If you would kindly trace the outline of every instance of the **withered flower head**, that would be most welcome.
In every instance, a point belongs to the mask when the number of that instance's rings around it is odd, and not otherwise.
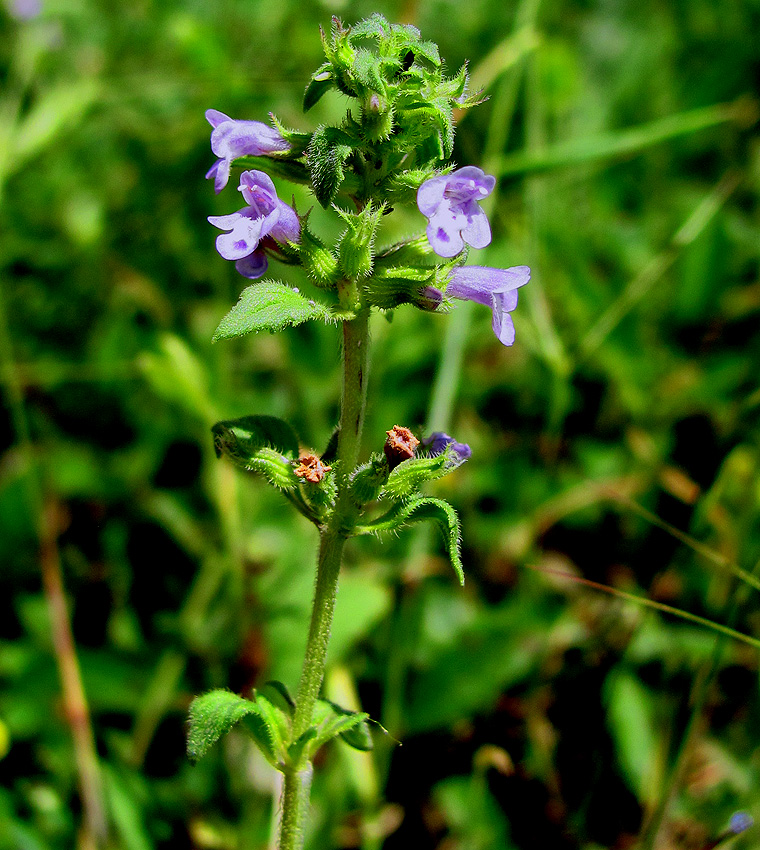
[[[303,478],[312,483],[319,483],[324,477],[325,473],[331,470],[331,466],[325,466],[317,455],[311,454],[304,454],[299,457],[299,467],[295,469],[295,475],[299,477]]]
[[[408,428],[396,425],[391,430],[387,431],[387,439],[384,445],[384,452],[391,470],[400,464],[400,463],[413,457],[416,448],[420,442]]]

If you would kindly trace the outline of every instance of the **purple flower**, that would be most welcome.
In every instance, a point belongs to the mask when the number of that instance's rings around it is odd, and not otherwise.
[[[465,300],[471,300],[491,308],[493,313],[493,331],[502,344],[509,346],[513,344],[515,337],[515,329],[510,313],[517,305],[517,289],[530,281],[530,269],[526,265],[502,269],[479,266],[463,266],[453,270],[446,292],[447,296]]]
[[[746,812],[740,811],[733,814],[730,819],[729,832],[733,834],[739,834],[751,828],[754,824],[754,819]]]
[[[278,198],[275,187],[270,177],[262,171],[252,170],[241,173],[239,188],[248,206],[232,214],[208,217],[208,222],[226,232],[217,237],[216,248],[223,258],[236,261],[236,268],[243,276],[253,279],[263,276],[267,267],[267,258],[259,242],[266,237],[270,237],[276,241],[284,243],[298,241],[300,237],[300,222],[294,210]]]
[[[439,455],[448,449],[451,457],[453,466],[459,466],[471,457],[472,451],[469,445],[458,442],[447,434],[443,432],[434,432],[421,443],[428,449],[430,456],[434,457]]]
[[[25,21],[30,20],[40,15],[42,10],[42,5],[41,0],[12,0],[9,11],[12,17],[19,21]]]
[[[466,166],[450,174],[431,178],[421,185],[417,194],[417,206],[428,219],[427,235],[431,246],[438,255],[447,258],[453,257],[463,250],[465,243],[477,248],[483,248],[491,242],[491,231],[487,216],[477,204],[490,194],[495,185],[495,177],[486,174],[478,167]]]
[[[211,147],[214,154],[219,158],[206,175],[207,180],[213,178],[215,182],[215,191],[218,195],[228,182],[232,160],[242,156],[262,156],[289,150],[290,145],[277,130],[261,122],[246,120],[234,120],[218,110],[208,109],[204,115],[213,128],[211,136]]]

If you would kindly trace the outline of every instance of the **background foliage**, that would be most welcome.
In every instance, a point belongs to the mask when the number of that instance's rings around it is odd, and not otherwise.
[[[0,358],[2,365],[0,424],[0,848],[72,848],[82,818],[78,775],[82,775],[81,718],[63,701],[56,662],[73,658],[55,625],[56,571],[62,569],[100,769],[113,849],[265,848],[271,832],[273,774],[242,738],[234,735],[193,768],[184,755],[184,719],[191,695],[225,685],[240,694],[272,678],[296,685],[313,581],[315,531],[262,483],[214,459],[209,429],[214,421],[258,412],[288,418],[306,447],[322,449],[338,416],[337,331],[311,323],[279,334],[211,345],[210,335],[245,283],[215,252],[206,216],[230,211],[231,189],[218,200],[202,176],[211,164],[205,108],[310,129],[345,108],[337,94],[301,115],[302,86],[321,60],[317,28],[335,13],[352,22],[375,11],[419,26],[455,70],[466,58],[491,100],[461,119],[454,158],[500,175],[491,246],[471,259],[486,265],[530,264],[535,276],[519,297],[516,346],[506,350],[492,337],[489,311],[463,304],[447,318],[403,308],[376,322],[365,451],[377,450],[395,423],[446,430],[473,446],[473,459],[436,489],[462,513],[467,585],[461,590],[434,539],[412,528],[397,539],[353,541],[341,587],[326,691],[344,705],[357,701],[386,728],[371,756],[332,743],[318,760],[312,848],[580,848],[645,846],[704,848],[738,808],[759,814],[757,649],[691,620],[664,614],[555,574],[583,577],[757,635],[757,597],[736,569],[752,571],[759,556],[760,152],[756,127],[760,16],[758,0],[447,2],[325,2],[43,0],[41,14],[26,21],[10,1],[0,21]],[[386,232],[388,241],[418,231],[425,221],[411,214]],[[330,226],[318,207],[310,220],[316,229]],[[734,846],[755,846],[752,829]],[[297,189],[299,211],[313,202]]]

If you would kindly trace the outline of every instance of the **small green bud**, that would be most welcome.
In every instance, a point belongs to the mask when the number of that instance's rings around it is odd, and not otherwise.
[[[320,287],[330,288],[334,287],[340,275],[336,258],[320,239],[312,233],[306,224],[306,220],[302,219],[301,238],[298,248],[300,260],[305,271],[314,284]]]
[[[384,205],[374,208],[370,202],[360,212],[355,214],[338,211],[347,226],[338,243],[338,264],[345,278],[349,280],[357,280],[368,276],[372,271],[374,260],[374,244],[376,231],[383,213]]]
[[[357,504],[364,505],[378,498],[380,491],[387,481],[390,470],[387,460],[384,455],[374,454],[368,463],[357,468],[351,476],[350,489],[352,498]]]
[[[363,284],[362,290],[365,302],[380,309],[392,309],[402,304],[410,303],[424,310],[435,310],[442,302],[440,291],[431,284],[435,277],[434,271],[428,268],[400,267],[380,269]]]
[[[365,99],[362,105],[361,124],[364,136],[371,142],[376,142],[388,139],[393,129],[394,112],[393,108],[388,102],[386,98],[376,92],[372,92],[369,97]]]

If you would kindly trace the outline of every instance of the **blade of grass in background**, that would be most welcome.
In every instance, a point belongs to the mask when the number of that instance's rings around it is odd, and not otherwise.
[[[535,148],[504,156],[496,166],[498,177],[509,177],[595,163],[634,156],[651,147],[677,138],[732,123],[742,130],[751,126],[758,120],[758,102],[748,96],[731,103],[714,105],[684,112],[662,118],[655,121],[617,132],[609,132],[585,139],[574,139],[541,148]]]

